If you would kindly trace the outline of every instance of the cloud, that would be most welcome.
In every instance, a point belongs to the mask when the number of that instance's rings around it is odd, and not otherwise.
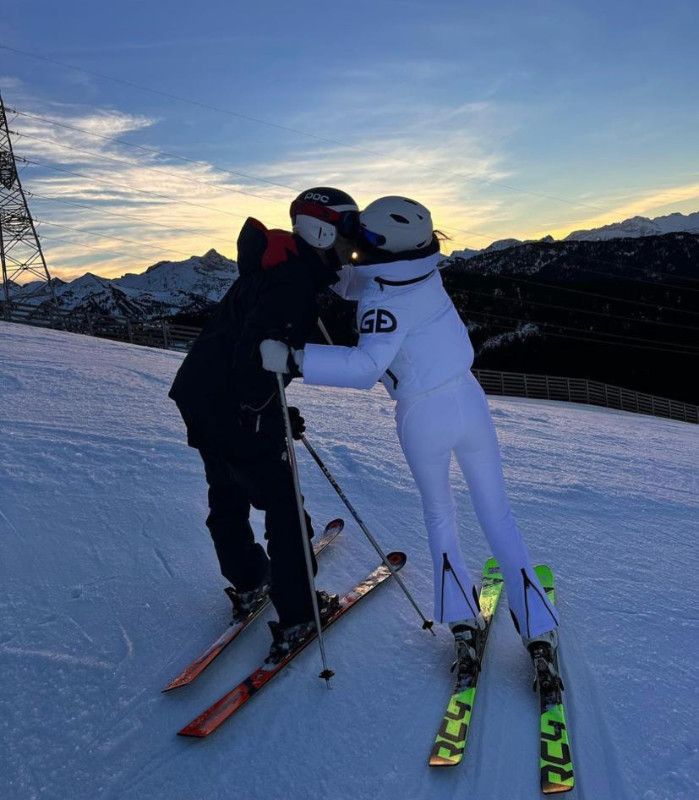
[[[436,225],[452,237],[452,248],[485,246],[494,239],[512,236],[531,238],[551,232],[559,237],[575,229],[593,227],[699,198],[699,183],[651,189],[626,197],[595,198],[595,205],[610,208],[605,214],[566,208],[567,221],[544,226],[541,220],[553,218],[565,206],[553,199],[528,195],[526,186],[515,192],[502,183],[518,184],[507,139],[518,125],[493,102],[468,101],[448,106],[426,99],[419,115],[415,115],[412,100],[398,92],[387,106],[384,94],[366,94],[359,100],[351,87],[336,92],[329,100],[284,122],[311,131],[319,114],[324,119],[323,130],[338,130],[348,146],[305,140],[302,145],[282,148],[283,156],[245,165],[246,177],[234,175],[204,160],[188,163],[160,151],[139,150],[111,140],[148,131],[153,140],[162,121],[113,109],[98,109],[42,103],[26,96],[17,101],[21,110],[52,118],[66,128],[32,116],[18,115],[13,122],[16,153],[29,161],[22,169],[22,180],[31,193],[29,201],[40,230],[51,273],[66,279],[89,270],[110,277],[144,269],[157,261],[182,259],[214,248],[235,258],[235,242],[241,223],[248,215],[257,217],[271,227],[288,227],[288,204],[301,189],[316,185],[335,185],[351,193],[362,206],[385,194],[402,194],[420,200],[430,208]]]
[[[101,155],[121,155],[124,149],[106,142],[98,137],[118,137],[128,132],[142,130],[155,124],[155,120],[142,116],[137,116],[115,111],[100,111],[84,114],[60,115],[53,114],[49,116],[60,124],[55,125],[40,118],[44,116],[40,111],[35,117],[19,115],[14,126],[20,137],[22,154],[25,158],[38,157],[68,164],[73,163],[82,163],[89,159],[76,156],[71,152],[70,147],[81,148],[95,152],[94,161]]]
[[[480,145],[468,135],[456,133],[431,142],[429,147],[411,149],[405,140],[367,142],[366,146],[370,151],[379,146],[405,154],[400,160],[385,156],[375,156],[364,152],[337,148],[316,149],[303,155],[267,166],[267,173],[289,183],[304,187],[316,185],[335,185],[349,192],[363,206],[382,195],[397,194],[413,197],[429,207],[437,226],[453,229],[455,233],[468,222],[473,226],[499,218],[503,203],[497,199],[475,201],[471,196],[474,185],[490,181],[504,174],[497,155],[482,152]]]
[[[478,135],[465,129],[464,120],[480,121],[492,111],[488,104],[466,104],[434,114],[431,126],[409,122],[409,109],[404,107],[405,130],[390,135],[359,136],[357,148],[307,144],[279,160],[246,166],[247,172],[260,178],[239,179],[207,162],[184,163],[159,152],[145,152],[111,140],[157,127],[158,119],[114,110],[98,110],[58,106],[46,112],[44,103],[34,117],[29,100],[19,107],[30,114],[16,117],[17,150],[28,162],[23,176],[45,246],[51,272],[65,279],[88,270],[110,277],[143,268],[159,260],[185,258],[213,247],[233,257],[238,228],[249,214],[274,227],[288,227],[288,203],[303,188],[324,183],[339,185],[354,194],[362,205],[388,193],[412,195],[432,208],[436,224],[462,240],[464,220],[474,227],[501,217],[501,201],[475,202],[469,195],[475,182],[490,181],[506,175],[499,154],[484,146]]]
[[[275,217],[278,224],[284,224],[290,193],[282,188],[239,181],[204,162],[183,163],[156,152],[143,152],[100,137],[118,137],[152,127],[157,121],[116,111],[89,112],[50,114],[64,128],[32,116],[18,116],[14,126],[19,133],[16,150],[28,161],[22,179],[30,192],[32,211],[38,221],[51,272],[65,279],[89,270],[111,277],[166,259],[180,259],[204,252],[213,246],[231,255],[238,227],[250,212],[266,220]]]
[[[24,84],[19,78],[12,76],[0,76],[0,88],[5,92],[9,90],[16,90],[22,88]]]
[[[258,172],[298,186],[336,185],[348,191],[363,205],[381,195],[400,194],[413,197],[429,206],[437,225],[449,230],[462,241],[467,236],[490,241],[491,234],[473,230],[486,223],[496,225],[505,221],[506,202],[490,193],[485,198],[481,189],[509,177],[511,172],[506,163],[503,142],[513,129],[513,123],[503,118],[500,110],[493,103],[480,101],[443,106],[426,96],[417,115],[413,99],[398,92],[388,103],[382,90],[357,92],[356,88],[348,87],[334,93],[328,104],[322,106],[323,130],[342,130],[348,147],[309,143],[279,161],[256,166]],[[318,111],[309,111],[295,115],[293,125],[301,129],[314,130]]]

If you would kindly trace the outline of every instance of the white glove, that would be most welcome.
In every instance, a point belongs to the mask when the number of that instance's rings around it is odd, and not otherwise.
[[[284,343],[276,340],[266,339],[260,343],[260,350],[263,368],[268,371],[276,373],[289,373],[288,360],[291,349]]]

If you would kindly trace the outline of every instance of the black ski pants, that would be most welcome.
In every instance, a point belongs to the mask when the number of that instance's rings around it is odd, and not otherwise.
[[[271,576],[270,596],[282,625],[286,626],[313,619],[312,599],[308,581],[292,475],[286,452],[279,454],[266,454],[259,459],[239,461],[213,449],[200,450],[205,468],[210,512],[206,523],[212,537],[223,576],[240,592],[254,588]],[[249,518],[251,506],[265,512],[267,551],[255,541]],[[310,516],[306,514],[309,537],[313,536]],[[318,569],[313,557],[314,574]]]

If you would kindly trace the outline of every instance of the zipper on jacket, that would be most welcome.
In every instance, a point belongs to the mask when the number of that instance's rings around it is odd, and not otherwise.
[[[380,287],[381,291],[384,291],[384,286],[389,286],[398,287],[410,285],[421,282],[432,276],[435,272],[435,270],[431,270],[430,272],[421,276],[403,281],[395,281],[379,277],[375,277],[374,280]]]

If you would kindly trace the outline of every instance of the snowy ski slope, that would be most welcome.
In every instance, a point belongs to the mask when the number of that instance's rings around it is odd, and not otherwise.
[[[326,644],[331,665],[338,673],[329,692],[318,678],[318,650],[311,648],[210,740],[183,740],[175,732],[258,663],[269,643],[265,624],[258,621],[193,685],[172,696],[160,695],[160,688],[227,624],[228,607],[205,526],[205,486],[197,454],[185,446],[181,422],[166,393],[182,355],[0,322],[0,797],[4,800],[212,800],[301,799],[342,800],[448,798],[503,800],[538,797],[537,708],[528,662],[503,603],[494,624],[465,761],[455,770],[429,771],[425,761],[450,688],[451,645],[444,631],[435,639],[421,630],[415,614],[395,586],[384,587],[330,631]],[[590,800],[688,800],[699,797],[697,745],[697,426],[594,408],[545,402],[491,398],[515,512],[536,560],[549,559],[558,573],[567,697],[579,787],[569,797]],[[290,394],[307,416],[308,434],[386,549],[405,549],[410,559],[402,575],[428,608],[432,585],[419,503],[394,433],[391,404],[381,387],[369,393],[293,387]],[[376,556],[349,518],[346,530],[321,560],[320,585],[343,591],[376,564]],[[306,453],[300,453],[304,490],[316,525],[345,512]],[[488,554],[461,480],[457,481],[463,540],[474,570]]]

